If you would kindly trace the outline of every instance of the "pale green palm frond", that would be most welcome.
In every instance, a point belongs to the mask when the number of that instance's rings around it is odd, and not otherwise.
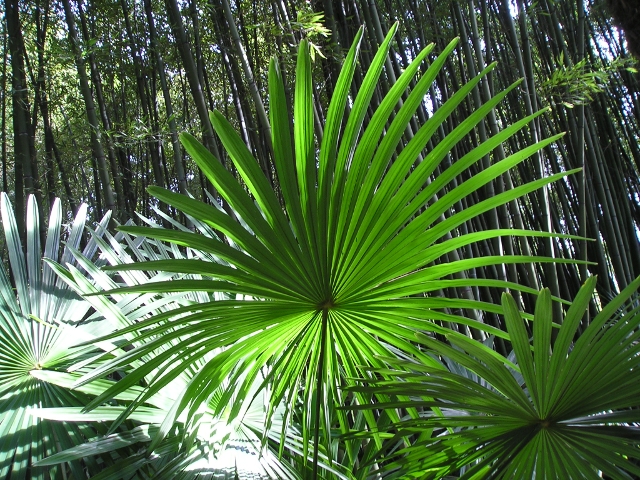
[[[122,379],[117,385],[127,383],[128,388],[112,398],[118,403],[106,405],[100,400],[117,383],[110,380],[97,380],[81,386],[76,385],[87,362],[69,366],[70,373],[38,372],[37,377],[52,384],[74,389],[92,397],[100,406],[86,413],[83,408],[43,408],[37,414],[51,420],[81,423],[93,421],[111,422],[111,432],[126,418],[142,424],[129,431],[120,431],[94,438],[39,462],[42,467],[101,454],[111,454],[114,464],[102,472],[100,478],[119,478],[123,471],[134,472],[143,468],[151,469],[155,478],[196,478],[200,475],[219,475],[234,469],[238,461],[240,478],[298,478],[295,470],[280,458],[277,447],[270,449],[264,445],[264,434],[272,445],[284,444],[288,450],[302,450],[293,428],[286,439],[281,439],[283,408],[279,407],[270,425],[266,425],[266,408],[263,395],[250,402],[245,402],[239,415],[231,418],[225,404],[221,404],[224,392],[221,387],[198,411],[196,421],[188,425],[188,431],[182,427],[175,429],[158,446],[150,456],[121,456],[117,452],[122,446],[148,443],[177,400],[179,393],[217,352],[212,352],[197,360],[151,396],[142,386],[154,382],[164,366],[155,362],[158,352],[127,362],[118,374]],[[78,250],[72,250],[77,266],[67,263],[66,268],[52,260],[48,263],[72,290],[85,297],[95,310],[88,323],[111,317],[121,325],[130,325],[163,315],[172,317],[183,307],[213,300],[209,293],[198,291],[165,294],[160,297],[143,294],[135,296],[114,294],[108,299],[95,293],[124,286],[131,288],[153,282],[170,282],[185,278],[198,279],[199,275],[169,273],[162,271],[123,271],[117,280],[96,266]],[[89,231],[98,246],[99,260],[113,266],[121,266],[152,259],[159,263],[166,261],[193,260],[199,262],[212,259],[207,254],[190,249],[181,250],[153,240],[121,233],[114,237],[100,227]],[[126,356],[125,350],[108,342],[98,344],[106,351],[95,357],[94,366],[107,359]],[[158,351],[171,350],[174,345],[171,326],[163,337]],[[148,341],[150,337],[140,336],[135,331],[125,337],[129,343],[135,346]],[[159,365],[143,377],[136,376],[136,372],[148,364]],[[206,235],[216,235],[194,218],[192,223]],[[260,379],[250,388],[255,392],[264,379]],[[145,218],[145,222],[157,228],[157,224]],[[180,440],[183,435],[192,439],[186,442]],[[134,411],[131,405],[142,405]],[[184,424],[184,416],[177,419]]]
[[[270,115],[275,163],[282,203],[238,133],[218,111],[211,114],[211,121],[241,180],[237,179],[192,136],[184,133],[180,140],[228,206],[228,211],[160,188],[149,188],[154,196],[222,234],[222,239],[184,230],[123,226],[124,232],[206,252],[214,261],[186,259],[163,260],[115,266],[118,271],[141,270],[179,272],[202,276],[112,290],[110,295],[177,292],[230,292],[235,298],[196,304],[150,318],[114,333],[109,339],[135,334],[139,342],[127,353],[82,378],[82,384],[146,357],[154,358],[131,373],[131,381],[140,380],[172,359],[181,358],[148,386],[150,396],[210,352],[224,350],[206,362],[183,391],[149,450],[153,450],[184,410],[190,418],[227,381],[229,386],[224,401],[247,391],[263,371],[271,394],[268,416],[283,402],[288,410],[283,429],[299,414],[304,458],[309,458],[309,445],[318,453],[320,443],[330,452],[333,431],[350,432],[355,418],[333,407],[346,401],[343,388],[368,373],[370,367],[384,367],[382,359],[398,350],[436,368],[444,368],[414,345],[415,332],[449,332],[439,321],[461,324],[497,335],[506,334],[475,319],[449,314],[447,309],[499,312],[499,306],[466,299],[442,299],[429,294],[448,276],[487,265],[564,260],[522,256],[482,257],[442,263],[445,254],[472,243],[500,236],[552,236],[543,232],[509,230],[487,231],[449,238],[450,231],[481,214],[529,193],[572,172],[562,173],[524,184],[444,218],[452,206],[560,137],[555,135],[497,162],[441,196],[440,190],[545,111],[537,112],[494,136],[433,178],[434,172],[451,149],[472,130],[517,83],[488,101],[427,153],[422,153],[432,136],[494,65],[467,83],[428,120],[395,158],[404,130],[457,42],[453,42],[420,74],[420,70],[432,48],[425,49],[397,80],[368,123],[364,121],[396,28],[392,28],[373,60],[354,99],[349,97],[362,31],[347,55],[332,98],[320,146],[314,139],[311,64],[307,42],[300,43],[292,117],[288,111],[282,74],[274,60],[269,71]],[[93,409],[127,386],[116,384],[89,405]],[[334,460],[353,466],[358,446],[346,446],[347,457]],[[367,410],[357,420],[374,430],[377,418]],[[372,399],[358,392],[351,401],[367,405]],[[398,110],[399,100],[414,79],[415,85]],[[514,284],[490,280],[492,286],[506,288]],[[468,279],[467,286],[486,284],[486,280]],[[238,400],[231,414],[239,412],[243,401]]]
[[[71,365],[92,356],[93,346],[78,346],[82,342],[90,342],[121,325],[82,322],[90,312],[90,305],[65,285],[43,259],[72,261],[71,250],[79,248],[86,220],[87,206],[81,206],[72,224],[66,233],[66,243],[62,246],[63,230],[62,210],[59,199],[54,202],[51,211],[44,250],[41,246],[38,209],[33,195],[28,198],[26,217],[26,250],[21,242],[12,207],[6,193],[1,193],[0,208],[14,289],[4,268],[0,268],[0,477],[13,480],[26,479],[62,478],[63,473],[80,478],[85,467],[91,472],[97,472],[99,468],[95,460],[84,464],[76,462],[47,469],[33,467],[41,459],[96,435],[106,428],[93,424],[78,426],[67,423],[54,423],[42,420],[33,414],[43,407],[85,407],[86,397],[80,392],[74,392],[43,380],[38,373],[61,372]],[[95,242],[89,240],[84,250],[89,255],[95,248]],[[105,217],[101,224],[106,225],[110,218]]]

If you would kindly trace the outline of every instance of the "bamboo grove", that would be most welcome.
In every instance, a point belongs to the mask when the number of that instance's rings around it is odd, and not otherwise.
[[[364,25],[363,66],[393,20],[402,17],[384,74],[372,101],[374,105],[422,47],[433,41],[440,50],[456,35],[462,39],[406,134],[407,142],[421,122],[465,81],[495,60],[499,66],[473,91],[473,101],[463,105],[437,135],[444,137],[472,109],[518,78],[525,78],[521,88],[508,95],[507,107],[497,107],[465,145],[458,145],[447,160],[452,163],[498,128],[548,105],[552,110],[534,122],[533,131],[514,137],[504,149],[515,148],[528,137],[534,139],[558,132],[569,132],[561,144],[546,149],[519,168],[516,178],[507,174],[487,187],[481,196],[489,197],[515,184],[541,175],[584,166],[585,176],[574,176],[525,201],[487,213],[477,224],[464,224],[461,231],[476,231],[488,227],[526,227],[590,237],[594,242],[543,241],[529,245],[497,240],[470,247],[497,255],[517,251],[585,259],[595,263],[588,268],[599,275],[598,292],[608,299],[640,273],[638,145],[638,80],[619,34],[600,1],[584,5],[546,0],[529,4],[485,1],[419,3],[412,1],[287,3],[231,3],[226,0],[145,2],[6,1],[4,5],[2,96],[2,190],[14,193],[19,220],[25,194],[35,193],[43,210],[58,195],[70,211],[88,201],[95,219],[110,209],[119,223],[135,217],[135,211],[149,216],[152,203],[145,189],[152,184],[204,197],[210,186],[179,145],[178,134],[184,130],[199,131],[207,148],[224,161],[219,143],[208,121],[208,110],[218,109],[234,120],[265,173],[273,179],[272,149],[268,133],[265,77],[269,58],[276,55],[290,71],[298,39],[307,38],[318,52],[314,62],[314,104],[317,124],[322,123],[341,61],[359,26]],[[513,266],[500,271],[477,271],[478,277],[518,279],[531,286],[549,285],[555,295],[570,299],[586,272],[569,266],[550,267],[539,272]],[[459,293],[476,298],[497,298],[489,288]],[[458,209],[468,208],[478,198],[461,200]],[[469,250],[451,253],[461,258],[478,253]]]

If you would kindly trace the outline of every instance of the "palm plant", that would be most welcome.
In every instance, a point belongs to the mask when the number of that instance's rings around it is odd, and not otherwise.
[[[449,345],[420,334],[417,340],[449,365],[449,369],[438,369],[413,362],[394,362],[396,369],[383,372],[393,380],[372,382],[361,391],[405,399],[375,406],[379,408],[424,408],[420,418],[407,419],[392,426],[396,433],[377,454],[378,459],[384,458],[385,478],[439,478],[461,470],[461,479],[496,478],[594,479],[599,478],[630,479],[640,476],[640,441],[638,406],[640,395],[640,307],[637,294],[640,282],[638,278],[599,312],[574,342],[596,284],[596,277],[591,277],[583,286],[555,332],[549,290],[543,290],[537,300],[533,322],[533,346],[530,342],[526,325],[511,295],[503,294],[504,313],[513,348],[510,358],[498,358],[489,354],[474,340],[461,336],[449,337]],[[408,438],[419,438],[404,448],[403,441]]]
[[[254,383],[268,389],[267,425],[278,407],[285,406],[283,433],[296,421],[300,426],[300,452],[313,477],[318,475],[318,458],[323,452],[334,459],[333,474],[352,475],[363,445],[352,441],[336,449],[335,434],[357,428],[376,429],[376,417],[369,411],[353,415],[333,407],[349,402],[368,404],[373,400],[363,393],[348,396],[343,389],[368,373],[368,368],[385,366],[380,357],[403,353],[434,367],[438,364],[414,344],[415,332],[451,332],[445,324],[506,337],[502,330],[483,323],[480,312],[475,319],[453,314],[452,310],[500,312],[500,307],[466,298],[447,299],[436,295],[442,288],[479,285],[502,288],[519,286],[500,281],[447,278],[476,267],[551,259],[521,256],[481,257],[447,262],[446,255],[474,242],[504,236],[547,236],[551,233],[514,230],[492,230],[457,236],[457,226],[487,211],[518,198],[562,177],[564,173],[524,184],[458,212],[451,211],[456,202],[487,184],[560,136],[545,139],[503,159],[456,187],[447,188],[450,182],[544,112],[540,111],[502,130],[435,177],[431,177],[449,151],[491,111],[519,82],[489,100],[428,152],[424,149],[438,128],[495,65],[489,66],[436,111],[395,157],[407,126],[457,41],[453,42],[418,76],[432,46],[426,48],[404,71],[365,126],[364,119],[396,29],[392,29],[376,54],[354,98],[350,94],[362,31],[348,52],[327,113],[322,138],[314,139],[313,87],[309,47],[303,40],[298,54],[292,119],[288,111],[282,74],[274,60],[269,70],[269,101],[277,193],[231,124],[217,111],[209,117],[241,179],[237,179],[190,134],[180,136],[184,146],[222,197],[224,208],[155,187],[148,189],[154,196],[215,230],[212,236],[182,230],[128,226],[119,230],[207,253],[208,258],[158,260],[113,266],[116,271],[149,270],[201,276],[111,290],[110,295],[180,292],[226,292],[223,296],[159,314],[113,333],[105,341],[136,334],[130,350],[83,376],[80,386],[136,362],[141,364],[90,403],[92,409],[157,372],[144,393],[126,412],[143,403],[203,359],[207,359],[183,390],[148,449],[152,452],[182,413],[190,420],[226,384],[218,409],[231,405],[231,418],[255,397]],[[414,88],[399,102],[411,82]]]
[[[149,443],[176,400],[176,394],[215,353],[195,362],[170,383],[145,401],[145,405],[128,416],[136,425],[132,428],[93,438],[37,462],[37,466],[47,466],[90,458],[96,454],[111,455],[113,462],[99,473],[101,479],[117,479],[143,471],[157,478],[196,478],[200,475],[238,475],[242,478],[292,478],[296,473],[278,458],[278,451],[262,447],[262,433],[279,445],[282,410],[277,411],[272,425],[268,427],[264,424],[266,405],[260,398],[250,404],[246,404],[237,418],[229,418],[228,411],[222,405],[220,414],[214,414],[222,397],[222,390],[215,392],[198,413],[198,419],[187,433],[182,426],[166,437],[151,456],[137,450],[128,456],[118,452],[124,447]],[[125,285],[133,287],[154,282],[174,281],[175,274],[148,272],[123,272],[118,283],[78,250],[72,250],[75,264],[67,263],[66,267],[49,259],[47,263],[72,290],[85,297],[95,310],[89,321],[104,318],[116,319],[126,323],[139,322],[150,316],[157,316],[188,305],[210,301],[210,295],[204,291],[163,295],[162,301],[149,302],[149,296],[112,295],[112,301],[91,294]],[[88,229],[99,250],[98,263],[105,262],[111,265],[122,265],[154,259],[174,259],[196,258],[202,261],[212,261],[206,253],[190,250],[183,252],[174,247],[140,237],[136,239],[127,234],[110,235],[102,226],[95,230]],[[109,422],[117,419],[143,392],[142,386],[151,382],[160,371],[156,369],[138,384],[131,385],[116,396],[115,401],[86,413],[82,407],[70,406],[40,409],[36,416],[55,421],[83,423],[94,421]],[[37,378],[65,388],[72,388],[80,375],[76,372],[87,360],[68,367],[68,372],[40,371],[34,373]],[[115,384],[114,380],[99,380],[76,388],[95,399]],[[97,365],[107,352],[109,358],[124,354],[123,349],[107,343],[92,362]],[[127,365],[118,375],[126,375],[142,367],[143,362],[153,362],[153,355]],[[190,218],[192,227],[198,229],[204,237],[213,235],[210,227]],[[156,208],[156,214],[179,229],[188,230]],[[281,441],[290,449],[299,449],[295,435]],[[134,333],[127,338],[133,345],[137,341]],[[153,221],[142,217],[144,221],[157,228]],[[182,441],[182,435],[190,438],[187,442]],[[252,386],[255,391],[260,382]]]
[[[63,220],[60,202],[56,200],[52,206],[44,251],[41,247],[38,208],[32,195],[27,201],[27,219],[26,252],[20,240],[12,206],[6,194],[1,193],[0,208],[14,289],[4,268],[0,266],[0,477],[10,479],[36,479],[59,478],[68,473],[77,478],[84,478],[84,470],[95,474],[100,470],[99,461],[109,463],[108,459],[94,458],[84,464],[72,461],[66,467],[34,468],[36,462],[62,449],[68,448],[106,431],[105,427],[95,424],[78,425],[43,421],[34,413],[44,407],[85,407],[88,398],[82,392],[69,390],[43,380],[42,375],[61,373],[70,365],[84,360],[96,350],[91,346],[78,346],[81,341],[92,341],[122,325],[105,322],[80,323],[89,312],[90,304],[79,297],[58,278],[42,257],[72,263],[72,250],[79,249],[86,219],[87,207],[82,205],[68,232],[65,247],[61,248]],[[96,247],[95,241],[89,241],[84,248],[85,254],[91,257]],[[105,227],[110,218],[105,217],[101,223]]]

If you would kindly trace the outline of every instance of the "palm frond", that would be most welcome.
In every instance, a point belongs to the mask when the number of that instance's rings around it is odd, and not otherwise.
[[[419,418],[408,419],[393,425],[394,437],[378,454],[390,479],[410,475],[436,479],[446,474],[461,472],[460,478],[537,478],[558,479],[599,478],[598,471],[611,478],[634,478],[639,475],[640,417],[637,410],[640,387],[638,368],[640,360],[640,307],[636,296],[640,283],[639,277],[605,307],[575,342],[576,333],[594,291],[597,278],[591,277],[580,290],[555,335],[553,335],[551,299],[548,289],[543,290],[538,297],[533,322],[533,343],[529,338],[525,323],[510,294],[503,294],[503,308],[518,370],[512,370],[506,357],[500,362],[491,356],[475,341],[462,336],[450,337],[451,347],[420,334],[419,342],[455,368],[440,370],[405,362],[384,373],[395,379],[375,383],[355,389],[399,399],[375,408],[404,408],[425,409]],[[401,438],[419,438],[408,446],[391,451]]]
[[[194,421],[185,426],[184,415],[178,418],[181,427],[172,429],[154,448],[154,454],[147,457],[121,456],[117,452],[122,445],[150,443],[179,397],[179,393],[217,352],[210,352],[170,378],[166,375],[156,382],[166,368],[176,362],[175,336],[170,325],[160,338],[134,331],[126,335],[127,344],[104,341],[98,343],[104,352],[94,357],[93,365],[99,365],[105,358],[126,359],[118,374],[120,381],[98,380],[78,386],[86,361],[68,367],[72,373],[43,372],[36,375],[49,383],[81,392],[92,398],[86,403],[100,405],[88,412],[83,407],[45,408],[36,413],[39,417],[59,421],[82,423],[96,421],[112,423],[107,436],[97,436],[39,462],[41,466],[54,465],[61,462],[80,459],[96,453],[110,453],[113,457],[113,466],[102,471],[99,478],[120,478],[122,471],[136,471],[143,468],[150,469],[157,478],[196,478],[200,475],[218,475],[231,472],[238,462],[240,478],[298,478],[296,471],[280,457],[278,445],[283,444],[287,450],[298,452],[302,449],[297,427],[289,429],[287,438],[282,439],[283,406],[276,409],[268,426],[264,393],[258,395],[258,388],[264,379],[260,377],[239,400],[232,398],[231,403],[241,402],[241,412],[231,418],[222,387],[196,413]],[[130,293],[138,286],[153,283],[189,281],[201,277],[198,273],[171,274],[161,271],[125,270],[125,266],[153,258],[161,265],[165,262],[202,262],[207,256],[196,250],[179,251],[154,240],[136,238],[120,233],[114,237],[100,227],[100,231],[89,230],[98,246],[101,260],[123,269],[117,282],[77,250],[73,251],[78,268],[68,263],[65,267],[53,261],[48,262],[64,282],[77,293],[84,296],[96,311],[87,322],[109,318],[121,327],[143,324],[149,318],[156,318],[162,315],[171,316],[200,302],[212,300],[212,296],[202,291],[164,294],[161,298],[147,294],[135,296],[113,294],[110,299],[94,294],[106,289],[123,288]],[[148,342],[162,343],[159,348],[165,355],[159,363],[157,354],[131,358],[125,347],[129,344],[136,346]],[[142,424],[134,429],[115,431],[126,418]],[[164,387],[150,395],[143,385],[161,383]],[[125,383],[129,387],[113,397],[106,393],[117,385],[120,389]],[[207,235],[212,233],[204,223],[193,221],[194,225]],[[149,372],[144,365],[156,365],[155,369]],[[243,403],[245,395],[254,399]],[[113,399],[107,405],[105,398]]]
[[[444,218],[456,201],[478,190],[559,137],[545,139],[492,165],[442,196],[441,191],[464,169],[469,168],[544,111],[538,112],[486,141],[440,175],[431,178],[444,157],[518,84],[512,85],[480,107],[429,152],[423,151],[435,132],[494,65],[467,83],[436,112],[394,158],[406,127],[457,41],[453,41],[421,74],[421,67],[433,47],[424,50],[391,88],[368,123],[364,119],[397,26],[393,26],[374,58],[354,99],[349,94],[362,31],[349,51],[329,108],[322,142],[317,146],[313,133],[312,76],[308,43],[300,42],[292,119],[288,111],[282,74],[273,61],[269,73],[270,111],[276,169],[283,204],[237,132],[219,112],[211,113],[211,121],[241,179],[236,179],[200,142],[185,132],[180,141],[228,205],[227,211],[156,187],[151,190],[158,198],[222,234],[222,238],[176,229],[124,226],[122,232],[197,250],[211,259],[210,263],[179,260],[113,266],[117,271],[147,270],[200,275],[170,282],[145,284],[112,290],[110,295],[196,291],[232,293],[231,297],[190,304],[123,328],[103,340],[138,338],[129,351],[83,377],[79,386],[134,362],[141,362],[132,381],[155,375],[145,397],[152,396],[187,370],[206,359],[185,387],[149,449],[153,451],[183,412],[191,419],[223,385],[227,385],[221,406],[236,398],[229,415],[238,415],[251,387],[264,373],[263,386],[271,388],[267,423],[279,405],[285,404],[284,432],[296,420],[302,427],[302,458],[309,459],[309,449],[331,451],[333,430],[348,433],[356,420],[375,430],[376,418],[367,410],[357,420],[335,407],[348,400],[343,388],[368,375],[371,367],[384,367],[382,359],[400,351],[436,368],[444,368],[414,345],[415,332],[451,332],[446,325],[462,325],[496,334],[500,331],[476,319],[450,314],[451,309],[495,311],[499,307],[466,299],[446,300],[427,294],[429,282],[444,281],[447,276],[480,266],[533,261],[526,256],[470,258],[450,263],[442,260],[447,252],[465,244],[506,235],[543,236],[547,233],[490,230],[451,239],[451,232],[462,223],[563,177],[564,173],[525,184]],[[120,381],[88,405],[92,408],[124,391],[130,383]],[[351,401],[366,405],[373,400],[357,391]],[[397,105],[411,82],[418,80],[398,111]],[[358,447],[351,445],[345,451],[352,456]],[[342,459],[353,466],[356,457]],[[373,442],[381,446],[381,438],[374,435]],[[496,287],[512,285],[496,281]]]
[[[96,435],[105,428],[92,424],[79,426],[68,423],[54,423],[42,420],[34,413],[44,407],[85,407],[86,397],[80,392],[75,392],[46,381],[41,374],[62,372],[69,366],[90,356],[95,349],[90,346],[78,346],[83,341],[90,342],[110,332],[115,326],[81,323],[90,312],[90,305],[65,285],[43,259],[71,260],[71,250],[79,248],[86,219],[86,204],[81,207],[66,235],[66,244],[62,247],[62,212],[59,199],[52,206],[44,251],[41,246],[38,209],[33,196],[28,197],[27,215],[26,251],[21,242],[11,204],[6,194],[2,193],[0,207],[14,288],[4,268],[0,266],[0,440],[0,477],[15,480],[57,478],[66,473],[81,479],[84,466],[92,473],[99,470],[95,460],[88,463],[71,462],[61,467],[35,468],[35,464],[41,459]],[[95,246],[95,242],[88,242],[84,252],[89,253]]]

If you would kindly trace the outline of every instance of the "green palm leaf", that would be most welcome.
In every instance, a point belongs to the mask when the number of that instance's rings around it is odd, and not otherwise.
[[[421,334],[419,340],[451,366],[449,372],[406,362],[399,364],[404,370],[386,371],[397,378],[357,389],[370,393],[415,397],[411,402],[402,400],[375,407],[440,409],[437,415],[426,409],[421,418],[398,423],[393,426],[399,433],[378,455],[387,460],[384,468],[389,478],[436,478],[460,471],[460,478],[532,478],[563,479],[600,478],[598,470],[609,478],[624,479],[639,476],[640,442],[638,403],[640,396],[640,343],[640,309],[637,296],[640,278],[635,280],[596,316],[577,341],[573,340],[594,291],[597,278],[591,277],[580,290],[565,317],[554,341],[552,341],[552,311],[549,290],[543,290],[537,300],[533,324],[533,350],[526,327],[513,299],[509,294],[503,294],[503,308],[516,362],[521,375],[506,366],[508,359],[496,360],[473,340],[460,336],[448,338],[455,349]],[[420,432],[436,433],[389,454],[399,439]]]
[[[273,446],[282,444],[289,452],[302,450],[298,426],[288,429],[287,436],[282,438],[283,406],[275,408],[269,425],[265,423],[267,406],[256,393],[264,378],[260,378],[241,395],[257,396],[254,402],[243,404],[240,413],[232,418],[224,400],[224,386],[217,390],[197,414],[197,421],[175,428],[156,446],[152,456],[123,456],[119,450],[124,446],[150,442],[164,419],[174,406],[179,393],[216,352],[210,352],[202,358],[193,360],[190,366],[165,384],[159,381],[153,384],[161,387],[152,396],[142,385],[154,382],[162,371],[164,358],[173,354],[175,337],[170,328],[161,335],[161,340],[134,331],[124,337],[133,344],[149,343],[150,338],[160,344],[156,353],[135,358],[111,342],[98,342],[108,356],[124,362],[118,376],[125,376],[117,385],[122,391],[114,397],[104,394],[117,384],[113,380],[98,380],[76,387],[81,374],[74,372],[83,367],[85,362],[70,366],[71,373],[40,371],[31,374],[51,384],[81,392],[93,398],[100,406],[87,413],[82,407],[42,408],[36,415],[41,418],[81,424],[92,421],[111,422],[113,431],[127,418],[142,425],[128,431],[124,429],[94,438],[38,462],[38,466],[56,465],[61,462],[74,461],[100,454],[110,454],[113,465],[101,471],[99,478],[120,479],[123,471],[149,470],[159,478],[197,478],[201,475],[217,475],[233,471],[238,463],[238,474],[254,478],[298,478],[295,469],[279,457],[279,449]],[[103,296],[90,295],[105,289],[115,290],[118,285],[108,274],[96,266],[78,250],[72,250],[77,266],[67,262],[66,268],[51,260],[47,263],[69,287],[86,298],[96,311],[87,321],[108,317],[122,326],[141,324],[149,317],[172,316],[183,307],[211,300],[211,295],[203,291],[166,294],[150,303],[150,295],[111,295],[111,300]],[[125,266],[154,258],[158,265],[170,262],[226,267],[220,264],[202,261],[207,255],[197,251],[180,251],[148,239],[138,242],[126,233],[114,237],[101,229],[97,231],[89,230],[100,252],[100,258],[123,269],[120,276],[129,293],[141,284],[196,281],[198,270],[185,275],[127,270]],[[207,235],[211,234],[206,224],[193,219],[192,224]],[[93,365],[100,365],[103,353],[96,357]],[[141,374],[144,365],[157,367]],[[102,403],[103,398],[114,398],[108,405]],[[325,453],[319,460],[328,466]],[[263,445],[264,435],[270,445]],[[177,420],[184,425],[184,417]],[[190,439],[184,442],[182,434]]]
[[[263,385],[271,388],[269,415],[284,402],[288,416],[283,429],[297,418],[301,422],[303,458],[310,458],[309,448],[331,450],[333,427],[345,434],[356,421],[351,415],[332,407],[347,401],[343,388],[354,383],[352,379],[368,375],[368,368],[385,366],[381,359],[403,351],[438,369],[440,365],[413,345],[416,332],[443,331],[440,319],[489,331],[496,330],[477,321],[442,312],[446,307],[496,310],[495,306],[460,299],[446,303],[435,297],[406,298],[410,295],[429,291],[428,283],[467,269],[508,262],[530,262],[526,257],[493,257],[463,260],[456,264],[439,263],[447,249],[503,235],[549,235],[532,232],[488,231],[454,239],[460,243],[442,244],[452,229],[476,216],[552,182],[561,176],[539,180],[495,197],[441,221],[445,212],[459,199],[476,191],[557,138],[547,139],[505,159],[440,198],[435,195],[454,178],[532,120],[540,111],[479,146],[428,185],[433,172],[449,151],[516,85],[497,95],[465,121],[423,158],[421,154],[434,133],[494,65],[466,84],[431,117],[394,160],[395,151],[410,120],[456,42],[452,42],[422,74],[401,108],[394,111],[409,84],[414,80],[432,47],[428,47],[406,70],[381,103],[369,123],[363,122],[394,34],[394,26],[376,54],[355,98],[348,97],[360,40],[360,33],[346,58],[330,107],[320,146],[314,141],[311,64],[308,45],[303,40],[298,52],[293,120],[288,112],[281,72],[273,61],[269,73],[270,111],[277,177],[281,187],[282,203],[236,131],[218,111],[210,119],[241,179],[237,179],[190,134],[181,135],[182,143],[229,207],[228,212],[155,187],[152,192],[162,200],[221,233],[223,238],[184,231],[141,227],[121,227],[121,231],[196,249],[209,255],[211,265],[174,260],[112,267],[121,271],[141,269],[199,274],[202,278],[113,290],[112,295],[195,290],[229,292],[236,297],[190,305],[124,328],[105,339],[136,334],[151,341],[131,344],[135,348],[83,378],[80,385],[146,356],[154,359],[138,368],[131,382],[116,384],[90,404],[91,409],[162,366],[162,372],[149,387],[150,396],[211,352],[223,351],[206,362],[187,385],[149,450],[153,450],[184,410],[190,419],[224,382],[229,382],[225,400],[238,399],[230,414],[238,413],[243,400],[236,392],[247,392],[262,372],[266,375]],[[367,410],[357,420],[375,430],[376,418]],[[344,464],[355,464],[354,445],[347,446]],[[371,402],[370,396],[357,392],[352,401],[364,404]],[[345,119],[346,104],[352,106]]]

